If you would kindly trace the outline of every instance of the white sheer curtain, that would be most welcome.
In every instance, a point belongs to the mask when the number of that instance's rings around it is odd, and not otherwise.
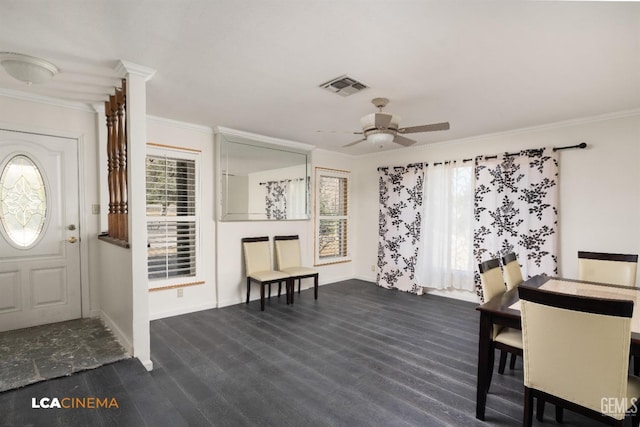
[[[288,182],[287,191],[287,197],[288,201],[286,214],[288,219],[301,219],[306,218],[306,183],[304,179],[293,179]]]
[[[462,161],[431,165],[426,168],[422,210],[423,222],[415,273],[416,283],[425,287],[439,289],[449,289],[474,290],[474,261],[472,245],[473,237],[474,176],[472,164],[465,165]]]

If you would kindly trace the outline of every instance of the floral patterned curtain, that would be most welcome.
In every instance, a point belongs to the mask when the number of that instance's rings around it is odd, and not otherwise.
[[[265,198],[267,219],[283,220],[287,218],[287,198],[286,196],[288,181],[270,181],[263,184],[266,186],[266,194]]]
[[[499,258],[510,252],[515,252],[521,267],[524,278],[540,274],[557,275],[558,160],[557,154],[546,148],[538,150],[525,150],[514,156],[502,155],[495,159],[484,160],[480,159],[476,160],[475,175],[476,179],[474,203],[474,256],[477,264],[493,258]],[[476,293],[483,299],[478,270],[475,274]]]
[[[421,295],[423,288],[415,283],[414,275],[418,251],[418,242],[420,234],[424,176],[424,163],[409,165],[405,167],[387,167],[379,168],[379,236],[377,270],[377,281],[379,286],[387,288],[397,289]]]

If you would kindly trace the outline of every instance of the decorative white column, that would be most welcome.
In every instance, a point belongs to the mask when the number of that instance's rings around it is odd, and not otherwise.
[[[121,60],[116,68],[116,72],[127,80],[126,106],[126,119],[128,142],[127,150],[128,208],[128,220],[129,240],[131,251],[132,291],[133,355],[139,359],[148,370],[152,370],[153,366],[150,357],[150,342],[148,293],[147,258],[146,195],[145,161],[146,157],[146,82],[154,76],[155,70],[125,61]]]

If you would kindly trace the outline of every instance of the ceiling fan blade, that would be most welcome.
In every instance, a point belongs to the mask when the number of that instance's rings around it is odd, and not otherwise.
[[[394,142],[404,146],[409,146],[417,142],[415,141],[410,139],[397,134],[396,134],[393,141]]]
[[[380,113],[375,113],[375,119],[374,126],[379,129],[384,129],[388,128],[388,127],[391,122],[393,116],[392,114],[379,112]]]
[[[358,135],[359,134],[363,134],[363,132],[361,131],[353,132],[355,131],[345,131],[327,130],[316,130],[316,132],[321,133],[331,133],[350,134],[354,134]]]
[[[403,128],[398,129],[398,133],[406,134],[409,133],[427,132],[434,131],[449,130],[450,128],[449,122],[438,123],[425,125],[416,126]]]
[[[347,144],[342,147],[347,147],[352,146],[361,142],[365,141],[366,139],[367,138],[363,138],[361,139],[348,144]]]

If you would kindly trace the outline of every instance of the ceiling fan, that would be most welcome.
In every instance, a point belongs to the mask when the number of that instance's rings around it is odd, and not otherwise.
[[[371,101],[379,110],[379,112],[369,114],[361,118],[363,138],[343,146],[348,147],[366,141],[376,144],[394,142],[404,146],[409,146],[417,142],[403,136],[403,134],[447,130],[451,127],[448,122],[439,123],[407,127],[399,127],[399,117],[393,114],[382,112],[382,110],[390,101],[386,98],[375,98]]]

